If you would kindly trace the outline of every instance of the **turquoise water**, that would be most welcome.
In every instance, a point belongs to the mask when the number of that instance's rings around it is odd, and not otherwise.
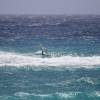
[[[0,18],[0,100],[99,100],[100,98],[100,16],[5,16],[1,15]],[[49,53],[50,57],[42,57],[40,48],[40,44],[47,48]]]

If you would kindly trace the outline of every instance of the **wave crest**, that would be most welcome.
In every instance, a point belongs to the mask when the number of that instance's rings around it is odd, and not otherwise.
[[[0,52],[0,66],[14,66],[18,67],[25,66],[34,66],[36,67],[40,66],[45,67],[49,66],[58,67],[60,68],[61,67],[79,68],[81,65],[81,67],[92,68],[96,65],[100,65],[100,56],[94,56],[88,57],[90,56],[85,57],[77,56],[71,56],[67,55],[69,56],[52,57],[48,58],[44,58],[33,55],[29,56],[30,55],[24,55],[16,53],[6,52]]]

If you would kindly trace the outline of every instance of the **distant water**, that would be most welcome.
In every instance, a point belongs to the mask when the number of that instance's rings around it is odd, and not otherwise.
[[[1,15],[0,18],[0,100],[100,100],[100,16],[89,15],[87,16],[65,16],[61,15],[57,16],[53,15],[49,16],[22,16]],[[40,45],[41,43],[46,49],[47,47],[50,57],[42,57],[41,54]]]

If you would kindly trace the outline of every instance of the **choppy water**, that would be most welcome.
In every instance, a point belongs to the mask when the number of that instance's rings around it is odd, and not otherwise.
[[[0,18],[0,100],[99,100],[100,98],[100,16],[52,16],[14,16],[7,16],[1,15]],[[48,57],[42,57],[39,45],[40,43],[49,50],[47,52],[52,56]]]

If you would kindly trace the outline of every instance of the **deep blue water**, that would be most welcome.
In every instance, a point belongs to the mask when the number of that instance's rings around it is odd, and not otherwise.
[[[0,15],[0,100],[99,100],[100,98],[100,16],[89,15],[87,16],[70,16],[56,15],[36,16],[38,15],[33,16],[23,15],[24,16],[6,15]],[[50,57],[42,57],[40,47],[40,43],[44,47],[48,49],[48,54],[49,52]]]

